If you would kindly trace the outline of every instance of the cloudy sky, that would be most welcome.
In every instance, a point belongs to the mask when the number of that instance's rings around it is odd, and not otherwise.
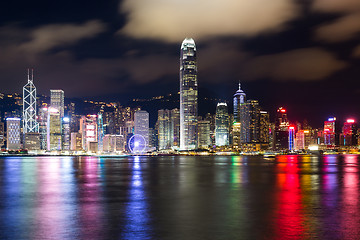
[[[116,96],[123,101],[129,97],[147,97],[179,91],[179,51],[182,40],[186,37],[194,38],[198,51],[199,87],[213,92],[214,97],[230,100],[240,80],[248,98],[259,100],[264,109],[272,111],[279,106],[287,106],[295,120],[318,118],[319,123],[332,114],[343,117],[359,116],[360,94],[360,0],[201,0],[103,0],[23,1],[4,1],[0,11],[0,70],[1,92],[20,92],[26,81],[26,70],[29,66],[35,69],[35,83],[40,93],[48,94],[50,88],[64,89],[67,97],[80,97]]]

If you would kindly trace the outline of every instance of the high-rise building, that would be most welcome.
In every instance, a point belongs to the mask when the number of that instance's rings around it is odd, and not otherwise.
[[[82,136],[82,148],[86,151],[90,151],[90,147],[90,143],[96,143],[97,146],[98,137],[97,134],[98,134],[97,125],[98,127],[97,120],[97,115],[85,115],[87,116],[82,116],[80,120],[80,132]],[[91,145],[95,145],[96,144],[91,144]]]
[[[234,95],[233,100],[234,109],[233,110],[234,118],[234,122],[241,122],[240,118],[241,116],[241,112],[240,114],[241,109],[240,106],[246,102],[246,95],[242,89],[241,90],[241,85],[239,82],[239,88]]]
[[[139,135],[141,135],[145,140],[147,148],[149,145],[149,114],[147,111],[141,110],[139,110],[135,112],[134,117],[135,126],[134,127],[134,134]],[[135,139],[135,142],[137,142],[137,139]]]
[[[34,132],[29,132],[24,134],[24,148],[28,150],[40,150],[40,133]]]
[[[104,131],[103,116],[101,112],[99,112],[98,115],[98,122],[97,120],[98,127],[97,125],[98,133],[98,149],[99,151],[103,151],[103,143]]]
[[[243,143],[259,143],[260,141],[260,108],[259,104],[257,100],[249,100],[245,103],[241,105],[240,109],[241,117],[240,115],[241,123],[241,132],[240,136],[242,144]]]
[[[226,103],[218,103],[216,108],[215,127],[215,142],[216,146],[225,146],[229,145],[229,117],[227,105]]]
[[[7,131],[7,149],[10,150],[17,150],[21,149],[20,131],[21,131],[20,125],[21,119],[19,118],[8,118],[6,119]]]
[[[36,120],[36,88],[34,84],[33,83],[33,70],[31,71],[31,75],[29,70],[28,68],[28,80],[27,84],[23,87],[23,132],[24,134],[32,132],[36,133],[37,131],[38,133],[38,124]]]
[[[204,121],[198,121],[198,147],[201,148],[209,148],[210,144],[211,146],[210,131],[210,121],[202,120]]]
[[[198,92],[197,73],[197,69],[196,46],[194,40],[191,38],[186,38],[182,43],[181,47],[180,60],[180,150],[191,150],[197,148],[197,126],[198,104]]]
[[[63,118],[64,116],[64,91],[62,90],[50,90],[50,105],[53,109],[54,108],[58,109],[60,113],[60,117]]]
[[[311,137],[310,130],[298,130],[296,134],[295,145],[295,149],[298,150],[304,150],[308,149],[309,146],[311,142]]]
[[[70,150],[71,139],[70,122],[71,122],[69,117],[63,117],[62,122],[62,149],[67,151]]]
[[[324,129],[323,133],[324,137],[324,144],[329,146],[339,146],[339,127],[337,123],[337,121],[335,117],[330,117],[332,118],[328,118],[328,120],[324,122]]]
[[[171,110],[171,114],[170,118],[171,124],[171,146],[175,148],[179,148],[180,142],[180,113],[179,109],[176,108]]]
[[[171,141],[173,137],[171,133],[171,111],[167,109],[161,109],[159,110],[158,111],[158,149],[161,150],[170,149],[171,145]]]
[[[5,131],[4,122],[1,122],[0,120],[0,148],[4,145],[5,141]]]
[[[81,151],[83,150],[82,145],[82,134],[78,132],[71,132],[71,143],[70,150],[75,151]]]
[[[49,109],[48,107],[47,127],[47,150],[50,151],[60,151],[62,148],[62,129],[61,124],[60,111],[56,108],[50,107]]]
[[[294,126],[290,126],[288,132],[289,133],[288,140],[288,149],[291,151],[295,150],[295,128]]]
[[[260,111],[260,136],[259,141],[262,143],[268,144],[270,141],[270,120],[269,113],[265,111]]]
[[[274,148],[278,150],[287,149],[288,149],[288,140],[289,132],[288,134],[289,126],[289,122],[287,118],[287,112],[285,108],[281,107],[277,110],[275,125],[275,135],[274,144],[275,144]]]
[[[341,137],[341,145],[344,146],[354,146],[358,145],[357,139],[358,137],[358,128],[356,123],[354,119],[347,119],[343,126]]]
[[[239,150],[241,146],[241,141],[240,143],[241,135],[240,137],[241,129],[241,123],[239,122],[234,122],[232,126],[232,135],[233,139],[232,141],[232,145],[235,150]]]
[[[47,150],[47,127],[48,109],[46,105],[45,106],[39,109],[38,121],[39,125],[40,141],[40,149],[43,150]]]

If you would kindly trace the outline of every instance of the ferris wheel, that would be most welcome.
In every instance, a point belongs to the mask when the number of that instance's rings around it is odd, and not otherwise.
[[[130,151],[135,154],[141,154],[145,152],[146,148],[146,141],[144,137],[142,135],[138,134],[134,134],[129,140],[128,145]]]

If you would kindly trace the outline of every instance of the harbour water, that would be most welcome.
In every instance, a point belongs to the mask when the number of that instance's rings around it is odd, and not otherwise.
[[[172,156],[111,158],[87,157],[0,157],[0,239],[315,239],[359,239],[360,233],[360,159],[358,155],[342,155],[310,156],[283,155],[268,159],[258,156]]]

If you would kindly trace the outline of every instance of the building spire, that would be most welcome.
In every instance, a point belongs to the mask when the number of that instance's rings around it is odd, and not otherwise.
[[[239,79],[239,90],[241,90],[241,84]]]
[[[27,70],[28,74],[27,72],[28,78],[28,82],[33,82],[33,69],[31,69],[31,76],[30,73],[30,69],[28,68]]]

